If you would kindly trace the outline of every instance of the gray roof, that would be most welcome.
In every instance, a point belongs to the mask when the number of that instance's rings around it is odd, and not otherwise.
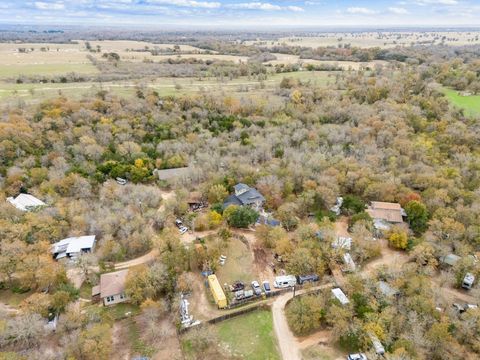
[[[266,200],[265,199],[257,190],[253,188],[249,188],[249,190],[238,196],[237,197],[242,204],[243,205],[248,205],[253,204],[259,202],[263,202]]]
[[[378,284],[378,288],[381,293],[385,296],[390,297],[392,297],[398,294],[399,292],[398,290],[390,286],[387,282],[381,281],[379,281]]]
[[[250,187],[248,185],[241,183],[239,183],[234,186],[235,193],[236,192],[244,190],[248,190]]]
[[[452,266],[456,264],[461,258],[461,257],[454,254],[448,254],[446,255],[441,257],[440,260],[443,263]]]
[[[266,199],[254,188],[249,187],[246,185],[240,183],[234,186],[235,191],[243,190],[244,192],[238,195],[234,194],[230,195],[224,202],[224,206],[233,205],[249,205],[259,203],[263,203]]]

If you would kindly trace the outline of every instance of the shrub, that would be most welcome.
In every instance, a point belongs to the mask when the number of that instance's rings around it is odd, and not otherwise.
[[[355,214],[364,211],[365,207],[365,203],[364,202],[360,197],[353,195],[346,195],[344,198],[342,206],[342,212],[344,212],[349,215]]]
[[[388,236],[388,240],[390,245],[395,248],[404,250],[407,248],[408,244],[408,236],[406,231],[400,228],[396,227],[394,227],[389,231]]]

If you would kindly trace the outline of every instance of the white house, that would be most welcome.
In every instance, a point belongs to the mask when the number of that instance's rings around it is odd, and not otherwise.
[[[13,197],[8,197],[7,200],[9,202],[18,209],[22,211],[28,211],[33,210],[39,207],[46,206],[47,204],[32,195],[28,194],[22,194],[24,193],[20,194],[15,198]]]
[[[95,245],[96,240],[94,234],[89,236],[71,237],[62,240],[52,245],[52,251],[53,257],[57,260],[67,257],[71,258],[75,258],[84,253],[93,252]]]
[[[128,273],[128,269],[110,273],[102,274],[100,278],[100,284],[92,288],[92,298],[100,297],[106,306],[128,301],[129,300],[125,293],[125,286]]]

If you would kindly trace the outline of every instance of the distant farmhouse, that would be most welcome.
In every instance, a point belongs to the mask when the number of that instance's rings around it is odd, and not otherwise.
[[[83,253],[93,252],[95,245],[96,240],[94,235],[89,236],[71,237],[62,240],[52,245],[52,252],[54,259],[58,260],[66,257],[74,259],[81,255]]]
[[[225,200],[223,205],[225,209],[227,207],[230,205],[245,206],[249,206],[253,208],[257,211],[261,209],[266,199],[254,188],[252,188],[245,184],[240,183],[236,185],[235,184],[234,189],[235,193],[231,195]]]
[[[406,215],[404,210],[399,203],[395,203],[372,201],[370,205],[366,210],[366,211],[372,218],[374,222],[374,225],[377,230],[389,230],[393,224],[403,224],[403,219]]]
[[[104,305],[106,306],[128,301],[129,300],[125,293],[125,286],[128,273],[128,269],[115,272],[103,274],[100,277],[100,284],[92,288],[92,296],[93,300],[97,300],[101,299]]]
[[[22,194],[24,193],[20,194],[15,198],[13,197],[8,197],[7,200],[9,202],[18,209],[22,211],[30,211],[40,207],[46,206],[46,204],[42,201],[32,195],[28,194]]]

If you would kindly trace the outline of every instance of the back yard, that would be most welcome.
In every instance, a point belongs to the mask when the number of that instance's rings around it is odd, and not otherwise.
[[[218,330],[219,337],[223,344],[235,355],[237,355],[244,359],[251,360],[269,360],[280,359],[273,330],[272,312],[265,310],[259,310],[220,323],[216,326]]]

